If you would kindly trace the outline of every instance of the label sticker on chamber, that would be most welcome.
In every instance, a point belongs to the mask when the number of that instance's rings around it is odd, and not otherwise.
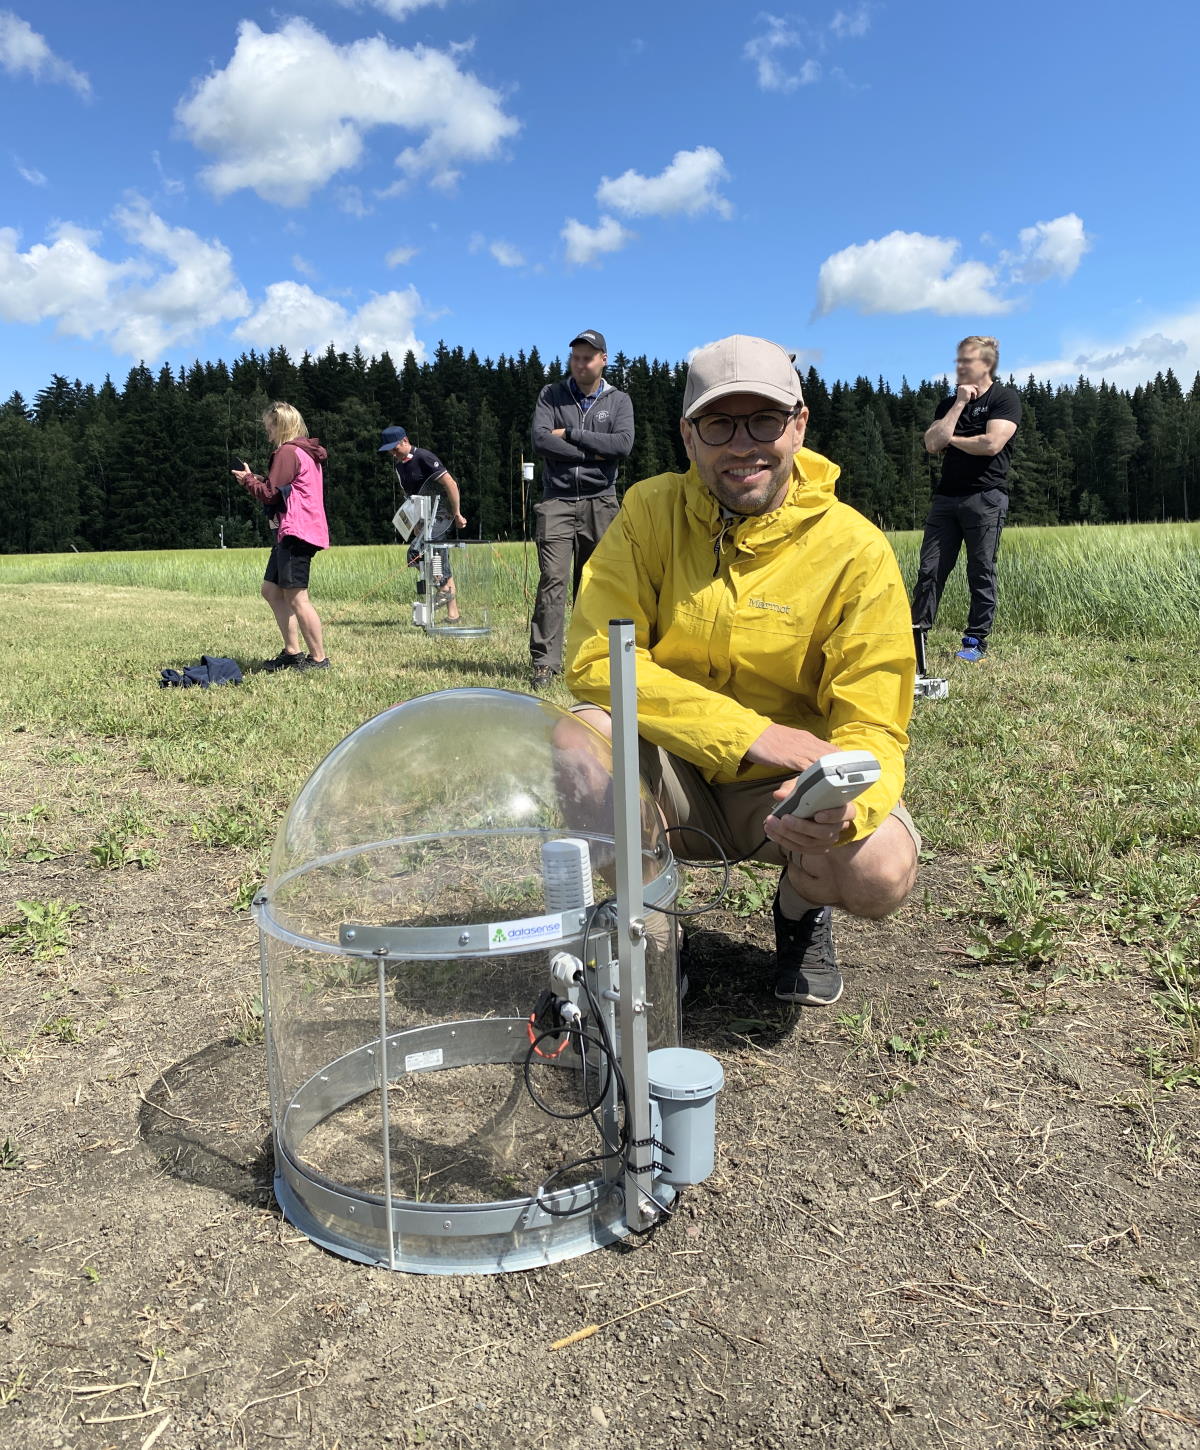
[[[487,945],[489,950],[526,945],[537,945],[563,939],[562,918],[558,915],[549,915],[508,922],[489,924],[487,928]]]
[[[441,1048],[408,1054],[404,1057],[404,1065],[406,1073],[411,1073],[431,1068],[440,1067],[443,1063],[443,1052]]]

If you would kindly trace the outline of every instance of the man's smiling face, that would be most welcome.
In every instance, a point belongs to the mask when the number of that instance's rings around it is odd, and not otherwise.
[[[803,407],[791,415],[782,405],[755,394],[734,394],[721,397],[693,420],[681,419],[681,430],[685,448],[703,483],[722,505],[739,515],[760,515],[779,507],[786,497],[794,453],[802,447],[809,411]],[[704,443],[697,424],[714,414],[737,420],[737,427],[729,441],[717,447]],[[746,425],[752,416],[774,414],[787,420],[778,437],[768,443],[754,440]],[[756,432],[770,431],[756,424]]]

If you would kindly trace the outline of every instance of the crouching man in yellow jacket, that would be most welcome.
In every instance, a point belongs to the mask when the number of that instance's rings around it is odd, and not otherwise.
[[[808,413],[792,358],[781,346],[763,339],[735,335],[698,350],[689,368],[680,427],[691,466],[685,474],[666,473],[635,484],[584,571],[569,636],[567,682],[579,701],[578,716],[609,734],[608,620],[630,617],[636,625],[638,713],[642,768],[669,826],[694,827],[717,840],[728,858],[749,854],[784,867],[773,907],[777,952],[776,997],[803,1004],[832,1004],[843,992],[832,939],[831,906],[874,919],[901,905],[915,883],[920,839],[901,798],[916,671],[907,592],[891,547],[878,529],[834,496],[839,467],[803,446]],[[882,765],[881,778],[854,802],[806,820],[768,814],[789,792],[797,773],[826,753],[853,749],[872,751]],[[711,842],[685,832],[671,834],[672,847],[683,859],[713,858]]]

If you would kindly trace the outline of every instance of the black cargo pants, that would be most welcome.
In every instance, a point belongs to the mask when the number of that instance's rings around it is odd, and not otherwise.
[[[996,560],[1009,502],[1006,490],[995,488],[964,497],[934,494],[926,522],[912,604],[912,621],[915,629],[928,630],[933,627],[944,588],[964,543],[967,551],[967,577],[970,594],[969,616],[964,633],[985,641],[992,627],[996,605]]]

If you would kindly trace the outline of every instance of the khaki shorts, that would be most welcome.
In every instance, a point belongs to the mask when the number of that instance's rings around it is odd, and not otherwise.
[[[783,865],[783,857],[776,844],[765,840],[763,822],[777,803],[772,795],[785,780],[794,779],[795,772],[769,779],[720,784],[709,783],[694,765],[639,738],[639,768],[669,827],[682,827],[670,832],[669,845],[674,855],[683,860],[707,860],[732,859],[753,853],[753,859],[776,865]],[[910,835],[919,856],[923,839],[902,800],[891,813]],[[598,707],[581,705],[574,707],[574,714]]]

